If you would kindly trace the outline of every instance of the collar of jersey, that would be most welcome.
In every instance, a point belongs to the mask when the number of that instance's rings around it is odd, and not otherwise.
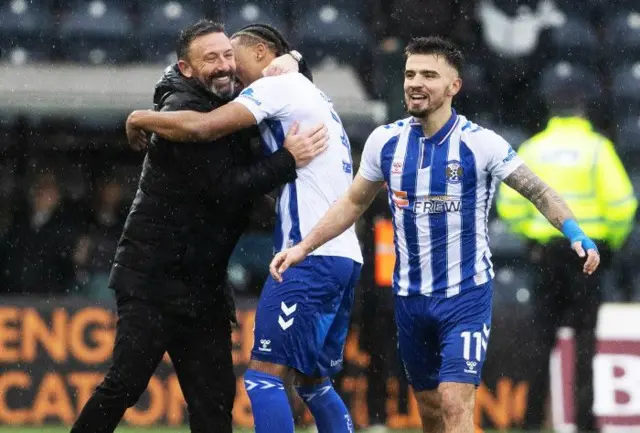
[[[439,145],[443,143],[453,130],[458,120],[458,116],[455,110],[452,107],[452,114],[448,120],[442,128],[430,137],[425,137],[424,132],[421,124],[412,117],[410,121],[410,125],[413,131],[426,140],[433,142]]]

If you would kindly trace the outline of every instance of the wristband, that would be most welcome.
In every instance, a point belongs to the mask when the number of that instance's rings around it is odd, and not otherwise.
[[[567,239],[572,243],[583,240],[581,239],[586,236],[578,224],[574,219],[568,219],[563,222],[561,231]]]
[[[587,251],[592,249],[598,251],[596,244],[585,234],[574,219],[569,219],[564,221],[562,225],[562,232],[569,240],[571,244],[576,242],[580,242],[583,249]]]

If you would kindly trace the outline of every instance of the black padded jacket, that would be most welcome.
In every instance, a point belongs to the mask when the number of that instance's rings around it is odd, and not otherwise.
[[[224,307],[221,312],[232,311],[231,294],[225,284],[228,261],[239,238],[249,223],[252,204],[264,194],[296,178],[294,157],[285,149],[265,157],[256,157],[252,151],[251,141],[260,139],[257,126],[207,143],[173,143],[155,135],[151,137],[150,146],[144,161],[139,186],[117,248],[109,285],[120,295],[129,295],[160,302],[165,306],[190,314]],[[193,80],[185,78],[175,65],[168,68],[155,88],[154,105],[157,111],[194,110],[207,113],[225,103]]]

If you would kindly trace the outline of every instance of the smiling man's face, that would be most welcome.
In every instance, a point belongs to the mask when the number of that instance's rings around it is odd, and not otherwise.
[[[460,82],[457,70],[449,64],[444,56],[433,54],[412,54],[407,57],[405,68],[404,93],[407,111],[416,118],[424,118],[441,107],[457,93],[460,87]]]
[[[185,59],[179,61],[181,71],[186,77],[195,79],[217,96],[228,99],[234,96],[235,88],[235,77],[236,65],[233,50],[228,37],[221,31],[200,36],[194,39],[189,46],[188,54]]]

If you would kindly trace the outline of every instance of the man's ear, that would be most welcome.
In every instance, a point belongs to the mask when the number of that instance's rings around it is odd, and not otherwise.
[[[262,61],[265,57],[267,53],[267,48],[264,43],[258,42],[254,47],[254,51],[256,56],[256,60],[258,61]]]
[[[179,69],[182,74],[183,75],[188,78],[192,78],[193,74],[193,70],[192,68],[186,61],[182,60],[178,60],[177,64]]]
[[[449,96],[453,97],[454,96],[461,90],[462,86],[462,81],[459,77],[455,79],[451,85],[448,90]]]

